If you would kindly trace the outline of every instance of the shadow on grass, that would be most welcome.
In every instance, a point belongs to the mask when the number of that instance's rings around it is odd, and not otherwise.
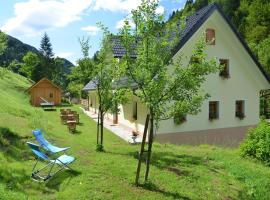
[[[74,134],[75,134],[79,135],[83,133],[82,132],[77,130],[74,131],[69,133]]]
[[[151,161],[151,165],[153,165],[161,169],[166,169],[173,172],[178,173],[180,173],[173,169],[176,166],[181,166],[190,167],[196,165],[207,165],[207,162],[201,157],[188,155],[186,154],[175,154],[171,152],[152,152]],[[134,156],[133,157],[138,160],[139,156],[139,152],[130,152],[126,155]],[[145,153],[143,157],[143,162],[145,162],[146,161],[147,153]]]
[[[170,198],[177,199],[188,200],[191,198],[182,195],[176,192],[173,192],[165,191],[156,186],[155,184],[151,182],[148,182],[144,184],[140,184],[139,187],[144,188],[142,189],[148,190],[150,191],[159,193],[167,197],[172,197]]]
[[[25,142],[31,137],[22,137],[18,135],[19,134],[13,132],[8,128],[0,127],[0,150],[8,160],[9,159],[11,158],[14,159],[18,161],[22,160],[26,160],[29,159],[30,154],[28,150],[27,149],[27,145],[26,147]]]
[[[82,174],[81,172],[74,170],[66,170],[64,171],[59,173],[53,177],[45,184],[47,188],[57,191],[59,191],[61,185],[61,188],[66,187],[68,186],[72,178],[73,178]],[[63,187],[63,183],[66,179],[68,181],[66,182]]]

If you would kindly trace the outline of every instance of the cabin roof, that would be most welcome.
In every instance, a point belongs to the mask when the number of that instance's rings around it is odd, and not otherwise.
[[[27,92],[31,92],[32,89],[38,86],[41,82],[46,81],[48,82],[54,87],[61,91],[61,88],[56,85],[49,80],[49,79],[45,77],[43,78],[37,82],[27,89]]]

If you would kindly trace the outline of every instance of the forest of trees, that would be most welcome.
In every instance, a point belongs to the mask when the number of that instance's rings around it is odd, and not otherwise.
[[[170,20],[178,20],[182,17],[191,15],[195,12],[203,7],[215,2],[219,5],[228,17],[238,30],[240,34],[247,42],[253,52],[263,66],[267,73],[270,75],[270,11],[270,0],[195,0],[187,0],[185,6],[182,10],[175,11],[170,15]]]

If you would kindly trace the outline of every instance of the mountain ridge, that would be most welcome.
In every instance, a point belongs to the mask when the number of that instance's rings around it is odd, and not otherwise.
[[[23,58],[29,51],[38,54],[40,54],[40,51],[35,47],[23,42],[20,40],[12,36],[7,34],[7,48],[3,54],[1,55],[0,56],[0,61],[1,65],[8,66],[12,61],[16,60],[19,62],[23,62]],[[64,61],[64,66],[68,68],[74,67],[74,64],[68,60],[64,58],[59,58]]]

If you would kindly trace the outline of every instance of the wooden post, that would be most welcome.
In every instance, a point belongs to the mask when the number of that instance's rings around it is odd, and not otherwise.
[[[100,126],[101,132],[100,131],[101,135],[100,133],[101,138],[101,145],[103,150],[103,123],[104,117],[103,113],[100,114],[101,118],[101,123],[100,124],[101,128]]]
[[[99,143],[99,132],[100,120],[100,116],[99,118],[100,114],[101,113],[98,113],[98,117],[97,128],[97,146]]]
[[[140,151],[138,163],[136,176],[135,181],[135,185],[138,186],[139,184],[139,179],[141,167],[142,158],[144,151],[144,149],[147,133],[149,121],[149,116],[150,118],[149,113],[146,118],[144,130],[143,137],[141,145],[141,149]]]
[[[153,136],[154,128],[154,122],[153,115],[151,115],[150,118],[150,129],[148,143],[148,151],[146,163],[145,181],[149,180],[148,179],[149,172],[150,168],[150,164],[152,149],[153,140],[154,134]]]

